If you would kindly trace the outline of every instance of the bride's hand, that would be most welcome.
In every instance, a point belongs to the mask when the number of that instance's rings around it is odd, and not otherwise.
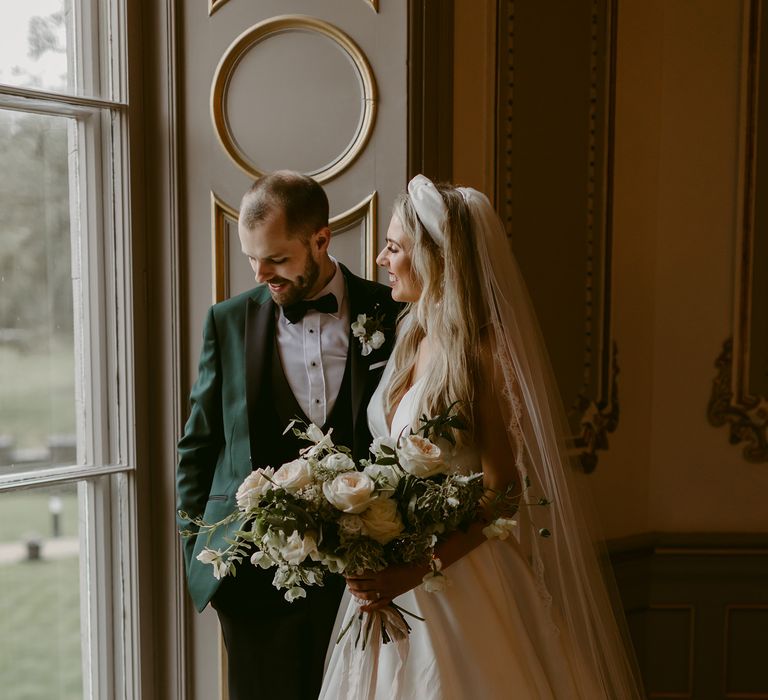
[[[365,572],[358,576],[347,576],[346,581],[351,594],[359,599],[370,602],[360,607],[366,612],[385,607],[396,597],[414,588],[421,583],[424,575],[430,570],[426,566],[398,565],[389,567],[379,572]]]

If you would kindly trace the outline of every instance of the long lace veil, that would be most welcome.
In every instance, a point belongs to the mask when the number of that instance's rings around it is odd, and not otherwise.
[[[595,677],[609,700],[643,698],[640,679],[607,559],[599,553],[600,543],[592,528],[583,481],[586,477],[574,467],[565,447],[566,421],[544,345],[525,283],[511,250],[504,227],[486,196],[472,188],[458,188],[468,205],[477,246],[484,297],[492,324],[498,374],[503,377],[502,412],[512,417],[508,426],[509,436],[516,448],[516,465],[521,483],[525,485],[524,499],[536,502],[540,496],[551,500],[550,506],[522,508],[518,515],[519,541],[533,568],[542,594],[551,606],[552,624],[565,629],[582,657],[579,697],[592,697]],[[538,534],[543,526],[552,533],[547,539]]]

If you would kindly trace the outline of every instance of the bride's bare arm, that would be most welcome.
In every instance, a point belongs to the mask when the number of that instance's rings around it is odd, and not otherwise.
[[[508,416],[503,407],[505,403],[497,394],[497,387],[504,385],[496,375],[491,348],[484,348],[481,358],[478,385],[474,407],[475,441],[479,450],[484,480],[488,495],[485,501],[484,517],[473,523],[466,532],[457,531],[448,536],[435,550],[444,568],[449,566],[486,540],[482,531],[490,519],[505,514],[498,510],[504,503],[495,502],[494,494],[504,494],[510,485],[517,491],[514,451],[508,436]],[[386,606],[392,599],[419,585],[430,570],[429,565],[391,566],[377,573],[368,573],[354,577],[347,577],[347,583],[351,593],[359,598],[370,602],[362,610],[372,610]]]

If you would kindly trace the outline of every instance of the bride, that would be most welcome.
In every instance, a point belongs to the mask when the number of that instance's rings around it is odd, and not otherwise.
[[[483,532],[488,520],[479,518],[467,531],[451,534],[435,550],[449,585],[441,592],[427,592],[421,582],[431,567],[404,566],[346,579],[351,596],[342,601],[339,623],[362,611],[382,609],[392,601],[426,620],[412,623],[412,633],[404,640],[383,645],[375,633],[367,647],[356,646],[351,633],[331,648],[320,698],[360,700],[450,700],[510,698],[568,700],[572,698],[622,700],[642,697],[629,645],[616,619],[577,494],[577,479],[558,440],[564,433],[555,389],[523,280],[511,253],[505,231],[487,198],[476,190],[439,185],[417,175],[396,201],[385,245],[376,262],[388,270],[394,299],[410,304],[400,324],[396,345],[367,413],[373,437],[398,437],[417,425],[418,416],[437,416],[455,401],[470,429],[456,432],[457,447],[450,464],[459,472],[482,471],[488,494],[518,486],[523,503],[549,498],[550,505],[519,508],[513,538],[488,540]]]

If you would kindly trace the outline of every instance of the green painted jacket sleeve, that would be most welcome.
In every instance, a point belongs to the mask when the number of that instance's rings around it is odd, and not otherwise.
[[[214,316],[212,307],[208,313],[204,324],[203,341],[199,364],[198,377],[190,393],[190,413],[184,429],[184,433],[178,444],[177,493],[177,511],[183,511],[192,517],[202,516],[209,496],[211,485],[219,456],[224,445],[221,388],[221,363]],[[189,567],[195,542],[195,537],[184,537],[183,544],[186,571]],[[196,527],[178,516],[179,529],[189,529],[194,531]]]

